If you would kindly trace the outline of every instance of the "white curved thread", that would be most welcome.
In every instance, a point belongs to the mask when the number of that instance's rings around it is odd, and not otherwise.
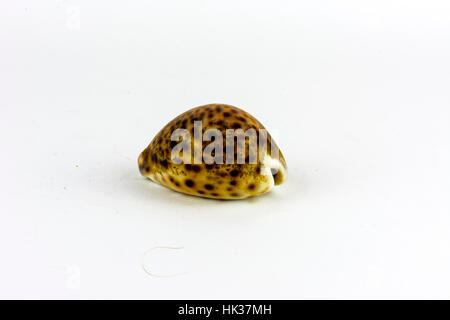
[[[162,249],[177,250],[184,249],[184,247],[164,246],[157,246],[149,249],[145,252],[144,253],[142,257],[142,267],[144,271],[145,272],[149,275],[154,277],[163,278],[169,278],[184,275],[188,273],[186,272],[171,274],[164,275],[156,274],[148,270],[145,265],[145,257],[151,252],[157,249]]]

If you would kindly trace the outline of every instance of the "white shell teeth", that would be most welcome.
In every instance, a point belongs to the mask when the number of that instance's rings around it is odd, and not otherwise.
[[[264,158],[263,164],[264,164],[262,171],[262,174],[268,176],[273,176],[273,174],[272,170],[276,170],[280,176],[278,177],[281,177],[281,181],[277,183],[275,183],[275,179],[271,179],[272,183],[272,188],[275,184],[281,184],[285,179],[287,171],[285,167],[283,165],[278,158],[273,158],[268,155]]]

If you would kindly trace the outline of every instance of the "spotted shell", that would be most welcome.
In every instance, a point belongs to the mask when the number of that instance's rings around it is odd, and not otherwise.
[[[253,129],[257,131],[264,128],[261,123],[248,113],[234,106],[222,104],[212,104],[194,108],[180,115],[168,123],[154,138],[149,145],[140,155],[138,159],[138,164],[141,174],[155,182],[176,191],[187,194],[202,197],[220,199],[242,199],[257,196],[268,192],[276,185],[281,185],[287,178],[287,168],[285,160],[280,150],[277,157],[272,157],[272,150],[278,147],[267,132],[267,150],[258,155],[256,163],[249,161],[251,151],[246,140],[246,156],[244,164],[227,164],[225,160],[223,164],[207,164],[203,162],[201,164],[185,163],[176,164],[172,161],[171,152],[177,142],[171,141],[172,133],[177,129],[183,128],[191,132],[191,139],[194,140],[194,121],[202,121],[204,131],[210,129],[218,129],[225,137],[226,129]]]

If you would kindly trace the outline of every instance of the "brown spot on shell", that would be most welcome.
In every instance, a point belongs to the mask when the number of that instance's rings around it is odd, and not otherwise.
[[[240,173],[239,170],[235,169],[230,172],[230,176],[235,177],[237,177],[239,174]]]
[[[162,167],[164,168],[168,168],[168,161],[165,159],[160,162]]]
[[[194,181],[190,179],[186,179],[185,182],[186,186],[190,187],[191,188],[195,186],[195,182]]]

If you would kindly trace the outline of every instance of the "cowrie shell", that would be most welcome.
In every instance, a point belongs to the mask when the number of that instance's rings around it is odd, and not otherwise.
[[[140,155],[138,159],[139,168],[142,175],[157,183],[179,192],[196,196],[218,199],[243,199],[260,195],[268,192],[276,185],[282,184],[287,179],[287,167],[285,159],[270,135],[259,121],[243,110],[230,105],[220,104],[211,104],[191,109],[180,115],[168,123],[154,138],[149,145]],[[212,131],[215,135],[215,139],[209,139]],[[219,144],[221,138],[223,143]]]

